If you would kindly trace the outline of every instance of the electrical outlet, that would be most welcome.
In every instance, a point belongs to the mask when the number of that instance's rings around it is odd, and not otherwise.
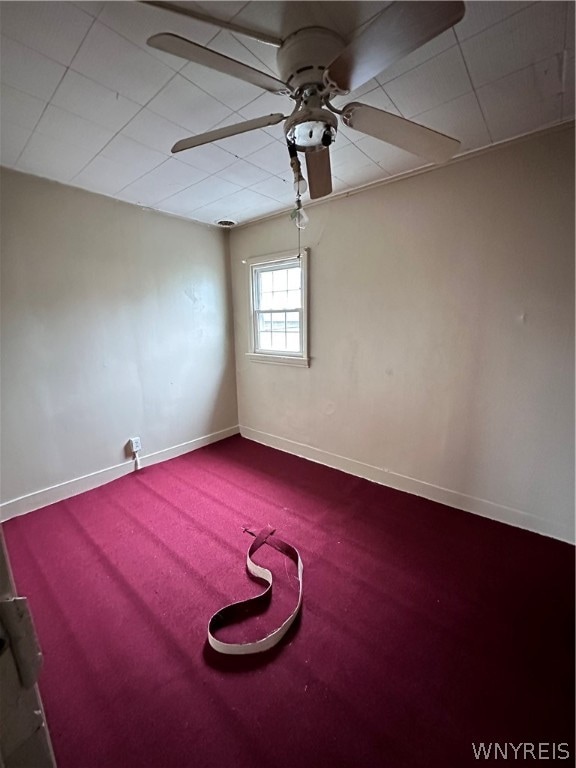
[[[129,442],[130,448],[133,453],[135,453],[141,450],[141,441],[140,437],[133,437],[135,438],[130,438]]]

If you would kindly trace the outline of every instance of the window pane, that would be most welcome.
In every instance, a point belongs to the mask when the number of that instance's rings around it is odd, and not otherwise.
[[[288,290],[300,289],[301,285],[301,269],[299,266],[297,267],[290,268],[287,270],[288,274]]]
[[[259,349],[268,350],[272,349],[272,334],[267,332],[263,333],[261,332],[259,336]]]
[[[272,317],[270,313],[260,313],[258,316],[258,326],[259,332],[271,332]]]
[[[272,346],[271,348],[275,351],[286,351],[286,335],[283,329],[282,332],[272,332]]]
[[[273,281],[273,291],[287,291],[287,283],[288,269],[280,269],[272,271]]]
[[[300,352],[300,336],[298,332],[294,333],[289,331],[286,335],[286,351],[293,352]]]
[[[286,292],[286,298],[285,309],[290,309],[301,308],[301,292],[299,288],[295,290],[290,290]]]
[[[303,353],[302,327],[302,267],[300,261],[281,266],[276,269],[269,264],[256,267],[252,270],[254,293],[254,311],[255,329],[254,350],[282,355],[286,353],[297,355]]]
[[[274,298],[275,294],[271,292],[265,292],[260,294],[258,304],[258,308],[262,310],[267,310],[276,308],[274,302]]]
[[[299,332],[299,324],[300,316],[298,312],[287,312],[286,315],[286,321],[287,331],[292,331]]]
[[[285,310],[288,306],[288,291],[282,291],[280,292],[276,292],[273,294],[274,298],[273,302],[274,306],[274,309],[281,310]]]
[[[268,292],[272,292],[272,272],[268,271],[262,271],[259,273],[260,283],[260,293]]]
[[[285,313],[275,313],[272,317],[272,332],[280,332],[285,333],[286,315]]]

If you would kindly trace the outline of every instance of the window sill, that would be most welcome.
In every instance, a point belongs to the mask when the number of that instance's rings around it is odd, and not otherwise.
[[[247,358],[253,362],[262,363],[284,365],[309,368],[309,358],[292,356],[260,353],[246,353]]]

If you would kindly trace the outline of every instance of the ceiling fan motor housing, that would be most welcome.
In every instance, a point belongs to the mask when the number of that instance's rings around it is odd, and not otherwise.
[[[312,27],[299,30],[288,37],[277,52],[277,65],[281,80],[289,85],[293,92],[306,85],[315,84],[322,87],[324,71],[345,47],[345,43],[339,35],[331,30],[318,27]]]

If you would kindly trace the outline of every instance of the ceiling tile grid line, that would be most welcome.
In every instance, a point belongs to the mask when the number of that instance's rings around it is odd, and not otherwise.
[[[458,45],[462,58],[465,67],[472,86],[472,90],[482,118],[485,127],[489,138],[490,142],[493,142],[493,137],[484,111],[476,90],[474,86],[466,60],[461,48],[460,41],[458,40]]]
[[[128,42],[134,43],[135,42],[121,32],[112,22],[107,21],[104,17],[104,13],[106,10],[106,3],[104,3],[97,16],[98,22],[126,40]],[[175,57],[170,57],[170,63],[166,57],[162,59],[168,66],[174,69],[178,72],[186,66],[187,62],[184,60],[178,65],[175,64]],[[216,30],[213,35],[206,40],[204,44],[208,47],[218,35],[220,31]],[[150,54],[150,50],[147,46],[142,46],[136,43],[140,48]],[[198,24],[202,25],[204,23],[199,21]],[[167,14],[171,12],[166,10]]]
[[[115,135],[111,137],[109,142],[75,175],[71,181],[73,181],[84,172],[85,168],[101,154],[105,153],[106,148],[117,136],[121,134],[123,129],[129,125],[131,121],[135,119],[142,111],[148,107],[150,103],[157,97],[159,92],[165,89],[174,78],[180,73],[175,72],[174,73],[168,82],[167,82],[159,89],[158,93],[152,95],[146,104],[142,105],[140,110],[132,118],[128,120],[126,124],[120,128]],[[128,187],[134,183],[141,180],[148,172],[147,170],[146,172],[130,181],[117,191],[121,193]],[[182,127],[183,132],[193,133],[188,128]],[[237,157],[231,154],[231,160]],[[194,186],[195,181],[188,186]],[[186,62],[184,62],[183,67],[186,67]],[[208,91],[203,91],[209,96],[211,95],[206,92]],[[196,88],[202,89],[194,84]],[[240,122],[242,118],[239,114]],[[72,65],[70,68],[74,71]]]
[[[117,137],[122,136],[122,130],[139,114],[146,108],[146,105],[142,105],[136,114],[131,117],[123,126],[119,127],[115,134],[108,141],[84,166],[71,180],[71,183],[84,172],[88,166],[100,156],[104,154],[107,148]],[[128,182],[116,191],[120,192],[129,184],[141,178],[146,172]],[[140,144],[134,139],[129,139],[135,143]],[[177,73],[173,73],[173,77],[176,77]],[[141,145],[145,150],[145,145],[141,144]]]
[[[34,130],[36,130],[51,102],[64,79],[69,71],[75,71],[72,65],[79,51],[97,19],[92,18],[90,24],[78,46],[71,60],[71,63],[64,70],[61,76],[47,102],[42,113],[39,117]],[[22,149],[15,163],[17,163],[24,152],[25,152],[31,137]],[[25,44],[14,41],[26,48],[29,48]],[[102,84],[95,80],[93,81],[100,85]],[[38,52],[30,48],[31,51]],[[43,56],[45,54],[38,54]],[[49,58],[47,55],[45,58]]]
[[[199,43],[266,72],[275,71],[275,53],[230,32],[177,15],[161,29],[170,12],[137,3],[23,3],[0,3],[4,21],[2,55],[2,136],[0,160],[4,165],[142,205],[173,207],[173,212],[213,224],[219,201],[231,207],[239,221],[292,206],[291,175],[282,124],[238,135],[173,156],[170,149],[178,139],[277,112],[290,113],[291,102],[244,82],[146,47],[145,40],[156,31],[185,30]],[[574,4],[565,2],[473,2],[467,2],[465,19],[334,104],[340,107],[351,99],[404,117],[461,140],[460,154],[565,120],[574,115]],[[350,30],[361,30],[390,3],[266,2],[199,3],[202,12],[280,37],[306,25],[321,23],[350,38]],[[353,189],[429,165],[426,160],[342,125],[331,151],[334,192]]]
[[[52,99],[58,88],[66,75],[69,68],[68,64],[53,92],[44,107],[34,127],[30,136],[24,145],[19,155],[16,159],[16,164],[25,152],[35,131],[36,131],[37,127],[41,121],[50,105]],[[71,62],[78,51],[79,50],[96,20],[92,19],[85,32],[76,49],[76,52],[72,55]],[[87,16],[89,14],[83,14]]]
[[[499,11],[503,6],[507,5],[510,9],[515,6],[519,6],[513,11],[504,15],[497,20],[481,28],[469,35],[463,35],[461,31],[462,27],[461,23],[454,27],[454,32],[459,42],[470,39],[499,25],[504,19],[508,19],[523,11],[527,8],[536,4],[537,0],[525,3],[517,0],[513,0],[506,2],[506,0],[500,0],[496,6]],[[552,2],[555,0],[541,0],[540,1]],[[482,0],[481,1],[486,2],[486,0]]]

